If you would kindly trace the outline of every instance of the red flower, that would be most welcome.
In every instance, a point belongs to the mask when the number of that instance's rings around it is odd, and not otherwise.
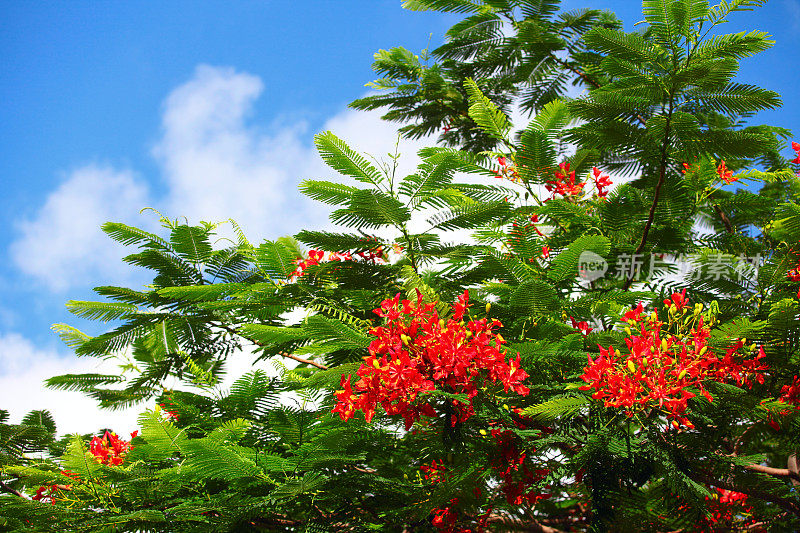
[[[780,401],[794,406],[800,411],[800,376],[795,375],[793,378],[793,383],[790,385],[786,385],[782,387]]]
[[[122,440],[114,433],[106,431],[102,438],[98,437],[93,437],[90,443],[90,453],[102,464],[118,466],[124,461],[124,457],[131,448],[130,442]]]
[[[791,145],[792,149],[796,152],[797,156],[795,159],[791,160],[791,163],[798,164],[800,164],[800,144],[796,142],[792,142]]]
[[[419,468],[423,473],[424,479],[434,484],[448,480],[447,468],[443,461],[439,461],[433,460],[430,465],[424,464]]]
[[[664,305],[668,307],[674,306],[678,312],[679,311],[685,308],[688,302],[685,296],[686,290],[685,287],[681,293],[673,293],[670,299],[664,299]]]
[[[555,198],[556,195],[559,194],[568,199],[574,199],[583,194],[583,188],[586,182],[576,182],[575,171],[570,171],[570,163],[563,162],[559,165],[560,171],[555,171],[555,180],[545,182],[545,188],[552,193],[551,198]]]
[[[451,424],[468,419],[473,413],[472,400],[478,393],[479,388],[490,382],[502,384],[506,391],[511,390],[520,395],[529,394],[523,383],[528,374],[520,367],[520,358],[506,362],[505,352],[500,351],[506,340],[492,330],[503,326],[498,320],[485,318],[464,323],[463,319],[468,307],[469,294],[466,290],[453,306],[453,318],[448,320],[440,319],[434,303],[425,304],[419,292],[416,303],[409,300],[400,300],[400,295],[384,301],[374,312],[386,322],[370,331],[375,338],[369,346],[369,353],[356,373],[358,380],[351,384],[349,376],[342,376],[341,383],[342,389],[336,392],[337,403],[333,410],[346,422],[359,410],[363,411],[367,422],[371,420],[379,404],[387,414],[403,416],[407,430],[422,416],[436,416],[436,411],[424,393],[437,389],[466,395],[467,402],[451,401]]]
[[[549,246],[546,245],[542,247],[542,257],[546,259],[550,257],[550,254],[551,250]]]
[[[588,326],[588,322],[584,321],[578,322],[572,317],[570,317],[572,323],[572,327],[580,331],[583,336],[587,336],[594,329]]]
[[[601,198],[605,198],[609,191],[606,189],[612,185],[609,175],[603,175],[601,171],[597,168],[593,166],[593,177],[597,191],[597,195]]]
[[[45,502],[48,501],[55,506],[55,500],[54,496],[58,493],[59,489],[59,485],[51,485],[49,486],[40,486],[37,490],[34,496],[31,497],[32,500]]]
[[[538,487],[544,478],[549,474],[549,470],[541,468],[534,468],[526,452],[519,449],[516,436],[512,430],[492,429],[491,434],[498,446],[498,452],[494,455],[491,465],[496,474],[501,478],[500,490],[504,495],[508,503],[514,505],[526,504],[532,506],[541,499],[546,499],[551,496],[540,491]]]
[[[728,170],[724,160],[721,161],[717,168],[717,174],[725,183],[729,184],[734,182],[738,180],[738,178],[734,178],[732,171]]]
[[[689,390],[696,390],[710,402],[714,399],[703,386],[706,381],[726,382],[733,381],[738,385],[751,387],[753,381],[764,383],[763,371],[768,368],[760,361],[765,358],[762,348],[753,358],[747,352],[740,354],[745,344],[741,340],[733,344],[722,357],[717,356],[707,345],[706,341],[710,335],[710,329],[704,326],[702,317],[696,320],[692,315],[666,324],[659,319],[656,313],[642,318],[643,307],[639,305],[635,310],[628,311],[622,319],[630,325],[625,329],[629,336],[625,340],[628,353],[624,354],[612,347],[605,349],[600,346],[600,355],[594,360],[588,355],[588,363],[581,378],[586,383],[581,390],[594,390],[592,397],[602,401],[606,407],[622,408],[629,417],[639,411],[657,409],[666,414],[676,429],[681,426],[694,427],[684,415],[688,407],[688,400],[696,395]],[[676,309],[682,309],[689,305],[683,290],[664,302]],[[672,331],[670,327],[678,327],[679,331]]]

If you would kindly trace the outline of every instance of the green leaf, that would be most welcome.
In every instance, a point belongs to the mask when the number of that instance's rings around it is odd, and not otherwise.
[[[376,185],[384,181],[383,176],[364,158],[352,149],[343,141],[337,137],[332,132],[328,131],[314,135],[315,143],[323,160],[332,168],[343,174],[372,185]]]
[[[508,135],[512,126],[505,114],[487,97],[482,92],[474,80],[467,78],[464,83],[464,87],[469,97],[470,106],[469,109],[469,116],[489,135],[501,141],[508,143]]]
[[[562,281],[572,276],[579,276],[578,268],[581,255],[585,252],[591,252],[605,258],[610,253],[611,247],[610,241],[607,237],[596,235],[586,235],[578,238],[570,244],[555,257],[547,270],[548,277],[554,281]]]

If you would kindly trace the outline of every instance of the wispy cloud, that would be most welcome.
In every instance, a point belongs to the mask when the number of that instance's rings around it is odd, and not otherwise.
[[[59,434],[72,433],[89,433],[104,427],[111,427],[121,434],[128,433],[136,428],[136,415],[140,410],[135,408],[118,411],[103,411],[98,408],[95,401],[77,392],[46,390],[42,384],[44,380],[55,375],[86,372],[99,373],[116,373],[117,369],[112,363],[86,359],[80,359],[51,348],[39,348],[18,333],[0,334],[0,407],[11,412],[12,421],[19,421],[25,413],[35,409],[47,409],[54,415]]]
[[[272,127],[260,126],[252,111],[265,86],[258,77],[229,68],[200,65],[191,79],[173,90],[164,101],[161,134],[152,151],[160,172],[151,179],[152,189],[165,191],[159,198],[149,194],[149,181],[134,172],[106,166],[89,165],[69,173],[63,183],[51,193],[32,219],[18,221],[16,238],[10,249],[14,263],[23,272],[56,291],[85,287],[91,283],[125,280],[129,273],[119,260],[124,252],[101,233],[99,226],[110,219],[143,226],[153,221],[151,216],[140,217],[137,212],[147,205],[173,218],[185,216],[194,222],[234,219],[255,239],[271,238],[326,224],[328,209],[298,193],[298,184],[302,179],[335,177],[317,154],[303,121]],[[380,120],[379,114],[344,110],[327,121],[323,129],[331,129],[357,149],[382,157],[395,146],[397,126]],[[401,172],[410,171],[416,164],[415,152],[427,143],[423,140],[401,142]]]
[[[68,288],[85,286],[102,279],[116,282],[127,279],[129,272],[118,265],[123,251],[107,238],[100,229],[100,225],[109,220],[132,220],[147,201],[147,184],[132,172],[91,164],[73,171],[59,187],[50,193],[34,218],[20,221],[16,225],[17,237],[10,247],[11,259],[22,272],[45,284],[49,290],[63,291]]]

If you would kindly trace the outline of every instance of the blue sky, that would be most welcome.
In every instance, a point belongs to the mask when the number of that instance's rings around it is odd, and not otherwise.
[[[172,216],[186,215],[194,219],[235,217],[256,235],[273,236],[297,231],[305,223],[322,223],[326,216],[293,192],[300,179],[327,175],[310,147],[313,133],[329,127],[361,148],[383,153],[393,146],[393,128],[368,115],[346,110],[347,103],[365,93],[364,84],[372,79],[372,53],[400,44],[414,51],[441,43],[444,31],[461,17],[454,15],[410,12],[401,9],[399,0],[306,0],[294,2],[239,1],[219,2],[0,2],[0,100],[0,173],[2,177],[0,266],[0,382],[25,370],[30,379],[72,369],[72,358],[50,331],[51,323],[66,321],[81,327],[86,325],[65,312],[64,300],[90,298],[93,284],[140,283],[145,279],[119,266],[120,249],[107,245],[97,226],[109,218],[152,227],[153,217],[137,213],[144,206],[156,206]],[[759,115],[755,120],[800,131],[800,76],[796,58],[800,47],[800,0],[773,0],[754,14],[735,14],[724,32],[757,28],[771,33],[777,46],[742,65],[741,78],[782,93],[784,109]],[[629,31],[641,17],[640,3],[631,0],[590,3],[616,11]],[[3,381],[0,408],[28,409]],[[564,0],[567,9],[590,5],[584,0]],[[243,194],[251,186],[258,186],[259,194]]]

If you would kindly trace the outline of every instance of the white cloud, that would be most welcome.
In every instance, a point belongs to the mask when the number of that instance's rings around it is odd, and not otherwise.
[[[172,91],[166,100],[162,123],[163,135],[153,152],[161,167],[168,192],[162,203],[166,212],[174,216],[188,216],[192,220],[222,220],[233,217],[251,235],[274,237],[296,231],[307,222],[317,222],[325,217],[313,217],[312,202],[296,191],[300,178],[296,173],[306,165],[310,155],[309,148],[302,140],[306,132],[306,124],[298,123],[273,128],[270,134],[249,124],[255,102],[264,90],[260,78],[230,69],[200,65],[191,80]]]
[[[119,269],[122,246],[115,246],[100,230],[101,224],[109,220],[132,220],[147,201],[147,186],[130,171],[95,165],[88,165],[70,173],[65,181],[49,195],[33,219],[19,221],[16,228],[18,236],[9,249],[12,260],[20,270],[55,290],[62,290],[76,286],[84,286],[93,282],[125,279],[124,269]]]
[[[117,373],[113,363],[91,359],[79,359],[71,355],[66,356],[51,348],[37,348],[27,339],[16,333],[0,334],[0,408],[10,410],[12,422],[18,422],[26,412],[36,409],[47,409],[53,414],[59,435],[70,433],[90,433],[107,426],[124,435],[136,429],[136,416],[140,409],[133,408],[120,411],[99,410],[95,401],[77,392],[58,391],[45,389],[43,385],[44,380],[53,376],[68,373]]]

